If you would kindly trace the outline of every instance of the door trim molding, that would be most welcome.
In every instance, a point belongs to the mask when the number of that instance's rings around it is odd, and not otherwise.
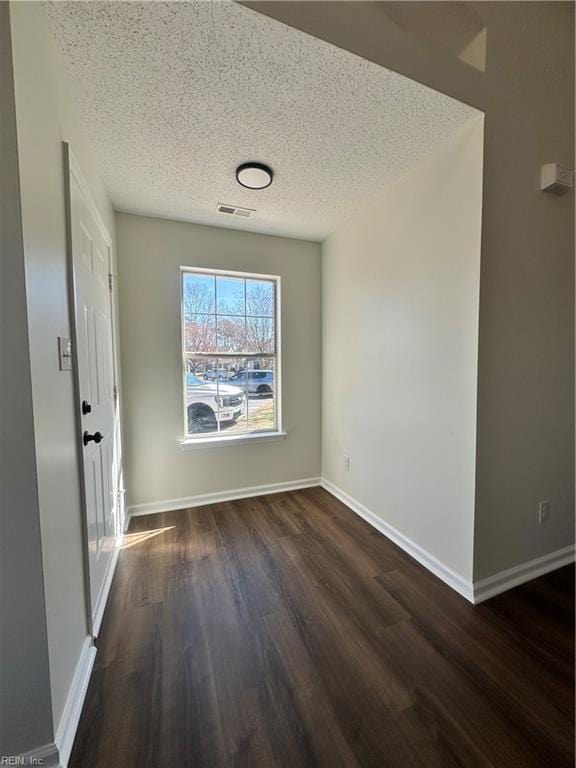
[[[70,311],[70,327],[74,393],[74,409],[76,420],[76,433],[80,495],[80,501],[82,516],[84,588],[87,626],[91,636],[93,632],[92,603],[90,591],[89,548],[87,523],[85,481],[82,437],[82,419],[80,407],[80,388],[78,374],[77,338],[76,327],[76,283],[73,257],[72,220],[71,214],[72,208],[71,178],[74,177],[82,190],[87,187],[68,142],[63,142],[64,167],[66,204],[66,229],[67,251],[68,287]]]
[[[82,648],[56,735],[56,743],[62,768],[66,768],[70,757],[92,670],[96,654],[96,648],[93,643],[93,638],[89,635],[85,638]]]
[[[62,142],[63,149],[66,204],[66,228],[68,283],[69,302],[71,310],[70,332],[72,343],[72,359],[74,390],[80,493],[84,547],[83,559],[84,571],[84,586],[87,626],[91,636],[95,636],[95,618],[97,609],[101,620],[109,590],[104,591],[105,598],[101,608],[99,596],[96,607],[92,605],[90,582],[89,553],[89,536],[87,526],[86,497],[86,486],[83,457],[84,447],[82,441],[83,428],[82,422],[78,356],[78,342],[76,330],[77,308],[77,288],[74,264],[71,211],[72,205],[71,178],[77,183],[87,208],[108,247],[110,261],[112,253],[112,240],[91,194],[90,189],[68,142]],[[115,332],[115,317],[111,307],[111,320],[113,343]],[[114,386],[117,387],[116,375],[117,371],[117,361],[114,361]],[[116,552],[114,562],[117,556],[118,542],[116,538],[115,543]],[[118,514],[118,504],[115,512]]]
[[[111,586],[117,563],[121,544],[121,538],[116,540],[114,552],[108,566],[96,603],[93,614],[93,622],[92,631],[94,639],[98,636],[100,629]]]
[[[54,743],[47,744],[22,754],[23,766],[36,766],[41,765],[47,768],[67,768],[78,726],[91,675],[97,650],[95,646],[91,635],[87,635],[84,640],[60,721],[57,730]]]
[[[58,747],[55,743],[50,743],[21,754],[20,758],[24,761],[20,763],[14,763],[14,765],[33,766],[41,766],[44,768],[66,768],[60,762]]]

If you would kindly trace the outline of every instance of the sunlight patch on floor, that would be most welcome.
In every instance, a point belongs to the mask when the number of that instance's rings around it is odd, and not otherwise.
[[[125,549],[134,546],[174,528],[176,527],[173,525],[153,530],[134,533],[124,535],[123,542],[120,549]]]

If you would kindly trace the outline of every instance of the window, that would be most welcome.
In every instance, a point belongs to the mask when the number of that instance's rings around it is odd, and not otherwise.
[[[182,322],[185,434],[189,442],[205,438],[230,437],[279,432],[279,393],[278,314],[279,278],[275,277],[182,268]]]

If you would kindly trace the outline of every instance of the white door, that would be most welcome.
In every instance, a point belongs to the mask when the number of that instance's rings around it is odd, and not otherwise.
[[[118,491],[117,482],[119,455],[117,423],[110,278],[111,241],[94,207],[80,172],[72,159],[69,164],[69,227],[72,259],[75,327],[76,394],[78,399],[79,443],[83,461],[83,487],[92,627],[93,635],[97,634],[105,603],[117,549],[118,531]]]

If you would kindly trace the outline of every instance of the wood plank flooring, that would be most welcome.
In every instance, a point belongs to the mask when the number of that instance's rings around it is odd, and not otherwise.
[[[315,488],[133,519],[118,564],[98,644],[98,652],[69,768],[277,768],[407,768],[411,766],[477,768],[567,768],[573,765],[573,618],[574,569],[564,568],[474,608],[326,492]]]

